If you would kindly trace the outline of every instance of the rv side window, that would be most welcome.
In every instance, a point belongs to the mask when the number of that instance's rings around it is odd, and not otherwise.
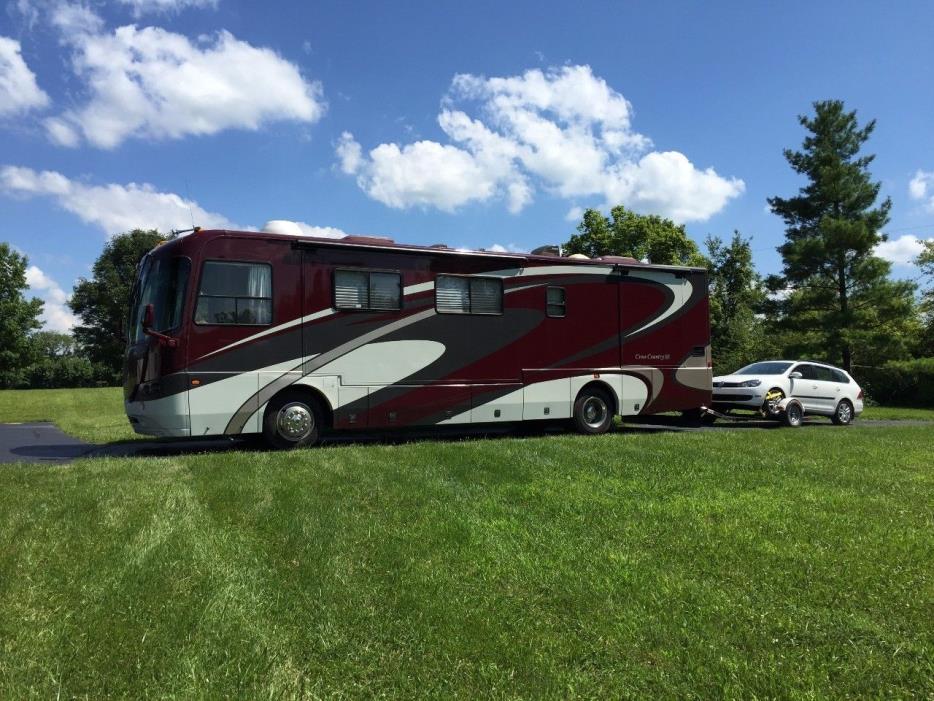
[[[549,317],[561,318],[566,316],[566,297],[565,288],[561,287],[548,287],[546,292],[547,298],[546,314]]]
[[[271,266],[267,264],[218,261],[206,261],[203,266],[194,322],[200,325],[267,325],[272,323],[272,313]]]
[[[401,274],[389,272],[372,272],[353,270],[334,270],[334,305],[335,309],[354,310],[401,310]]]
[[[438,313],[502,315],[503,287],[501,278],[473,277],[465,277],[446,275],[438,275],[435,282],[436,298],[436,309]]]

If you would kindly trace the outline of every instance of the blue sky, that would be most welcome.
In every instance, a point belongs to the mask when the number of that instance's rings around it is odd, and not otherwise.
[[[766,196],[792,194],[801,183],[784,162],[782,148],[799,146],[804,132],[795,119],[817,99],[837,98],[879,124],[868,148],[878,156],[871,169],[894,204],[887,255],[902,278],[917,274],[905,261],[934,230],[934,9],[930,2],[866,3],[550,3],[546,2],[238,3],[228,0],[120,0],[86,3],[57,0],[11,0],[0,16],[0,235],[30,257],[32,290],[47,300],[48,326],[65,329],[72,320],[62,305],[77,277],[85,275],[108,235],[133,226],[190,226],[189,204],[197,224],[261,228],[270,219],[294,220],[310,233],[380,233],[404,242],[522,249],[567,240],[579,208],[619,203],[682,220],[698,243],[711,233],[727,237],[735,229],[752,238],[756,264],[763,273],[778,271],[782,223],[765,209]]]

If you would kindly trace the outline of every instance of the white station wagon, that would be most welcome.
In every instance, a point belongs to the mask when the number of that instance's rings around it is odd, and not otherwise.
[[[806,414],[829,416],[835,424],[847,425],[864,410],[863,392],[852,376],[840,369],[826,364],[809,361],[770,360],[751,364],[738,370],[732,375],[713,377],[713,408],[721,412],[733,409],[757,410],[768,416],[775,416],[778,403],[785,398],[795,398],[800,402]]]

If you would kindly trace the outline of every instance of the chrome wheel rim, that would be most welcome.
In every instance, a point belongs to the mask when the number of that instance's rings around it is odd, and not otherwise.
[[[592,396],[586,399],[582,407],[582,415],[584,423],[591,428],[600,428],[606,419],[608,411],[606,404],[600,397]]]
[[[848,403],[844,402],[838,406],[838,419],[843,423],[849,423],[852,417],[852,410]]]
[[[286,439],[296,441],[300,440],[309,435],[314,427],[314,418],[309,408],[301,404],[288,404],[278,412],[276,423],[278,432]]]
[[[798,425],[801,421],[801,412],[799,408],[795,405],[791,405],[786,409],[789,418],[789,422],[793,425]]]

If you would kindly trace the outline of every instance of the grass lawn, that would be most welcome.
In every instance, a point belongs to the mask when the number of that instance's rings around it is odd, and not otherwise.
[[[40,421],[54,421],[65,432],[92,443],[102,443],[139,438],[133,431],[124,412],[122,388],[109,387],[99,388],[40,390],[12,390],[0,391],[0,423]]]
[[[934,682],[934,430],[919,425],[841,429],[823,425],[787,430],[654,434],[630,430],[594,438],[565,435],[484,440],[342,445],[289,453],[233,452],[165,458],[84,460],[69,466],[0,466],[0,698],[200,697],[287,698],[400,696],[521,697],[931,697]],[[94,432],[82,414],[101,411],[92,400],[57,401],[65,414],[40,416],[44,402],[0,393],[1,420],[11,420],[18,405],[31,419],[54,418],[70,430]]]

